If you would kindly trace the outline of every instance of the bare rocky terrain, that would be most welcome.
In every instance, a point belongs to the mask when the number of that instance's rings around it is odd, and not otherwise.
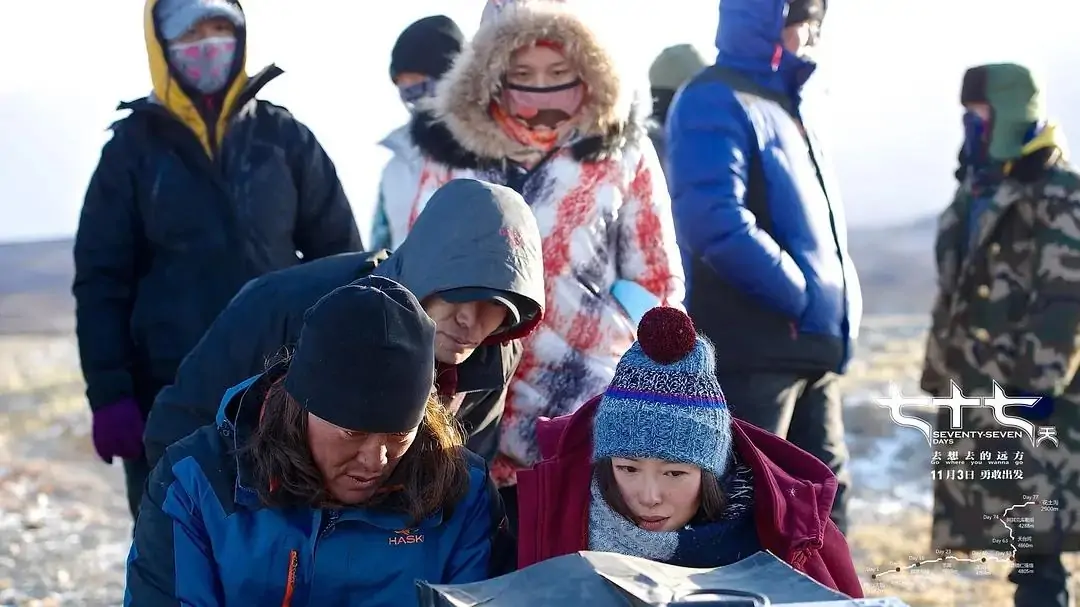
[[[90,446],[89,422],[74,340],[69,336],[0,336],[0,542],[0,605],[72,605],[103,606],[120,604],[123,594],[123,565],[130,542],[131,525],[123,497],[122,470],[119,463],[111,467],[100,461]]]
[[[120,605],[124,591],[124,564],[130,541],[131,525],[124,501],[121,464],[107,465],[97,458],[89,442],[90,427],[72,329],[70,241],[0,247],[0,408],[0,607],[68,605],[91,606]],[[1009,605],[1012,587],[1004,582],[1005,568],[992,568],[989,577],[968,571],[925,568],[916,575],[896,575],[872,581],[871,575],[929,552],[930,486],[928,471],[929,449],[919,433],[895,427],[872,399],[894,381],[907,393],[916,390],[932,288],[931,221],[897,229],[852,234],[853,255],[861,270],[868,313],[855,361],[844,381],[848,404],[845,415],[855,475],[849,540],[867,592],[875,596],[899,596],[915,607]],[[1073,570],[1080,572],[1080,563],[1069,561]]]

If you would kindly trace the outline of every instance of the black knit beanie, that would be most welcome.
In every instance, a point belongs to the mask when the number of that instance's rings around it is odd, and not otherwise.
[[[824,19],[827,8],[827,0],[789,0],[788,5],[788,10],[785,22],[785,26],[806,22],[814,22],[821,23]]]
[[[339,288],[322,298],[306,312],[298,344],[284,383],[287,393],[310,413],[338,427],[358,432],[395,433],[411,431],[421,423],[434,380],[434,347],[435,325],[413,294],[397,282],[381,276],[369,276]]]
[[[390,77],[393,82],[399,74],[410,72],[419,73],[434,79],[440,78],[450,67],[464,45],[464,36],[455,22],[442,14],[423,18],[411,24],[401,33],[394,46],[391,54]]]

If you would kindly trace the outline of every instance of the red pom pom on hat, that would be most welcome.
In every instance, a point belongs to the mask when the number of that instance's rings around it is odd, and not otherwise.
[[[692,352],[696,344],[697,333],[692,320],[686,313],[671,307],[655,307],[644,313],[638,327],[638,342],[643,352],[652,360],[661,364],[671,364],[683,359]]]

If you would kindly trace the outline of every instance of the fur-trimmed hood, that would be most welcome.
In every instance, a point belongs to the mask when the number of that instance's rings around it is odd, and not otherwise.
[[[575,157],[581,160],[602,158],[622,147],[635,129],[641,129],[641,120],[628,79],[621,75],[613,56],[577,13],[565,3],[557,0],[518,0],[514,2],[489,3],[478,31],[439,83],[431,111],[458,143],[476,157],[500,160],[522,152],[522,146],[506,135],[489,114],[490,102],[499,95],[512,52],[541,40],[553,40],[562,44],[568,57],[578,68],[587,87],[586,100],[580,111],[577,143],[572,146]]]

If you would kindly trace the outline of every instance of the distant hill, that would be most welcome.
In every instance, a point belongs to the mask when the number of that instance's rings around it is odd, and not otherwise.
[[[69,333],[74,330],[74,302],[70,292],[73,276],[72,239],[25,243],[0,244],[0,334],[46,334]]]
[[[890,227],[854,229],[849,232],[849,249],[860,277],[866,314],[929,314],[936,291],[936,269],[933,249],[937,226],[937,215],[908,223]]]
[[[908,224],[883,228],[852,229],[849,235],[851,253],[860,274],[866,314],[928,314],[934,292],[935,273],[932,250],[937,218],[927,218]],[[0,334],[45,334],[68,333],[74,330],[74,304],[70,291],[73,275],[71,238],[39,242],[0,244]]]

